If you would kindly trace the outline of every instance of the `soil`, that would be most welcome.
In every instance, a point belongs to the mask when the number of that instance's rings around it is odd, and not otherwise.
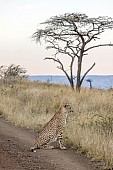
[[[93,162],[89,159],[84,156],[78,154],[73,150],[72,149],[62,150],[59,149],[45,150],[40,149],[36,151],[38,152],[31,152],[29,148],[33,145],[35,138],[36,134],[33,131],[16,126],[0,118],[0,170],[97,170],[97,168],[94,162]]]

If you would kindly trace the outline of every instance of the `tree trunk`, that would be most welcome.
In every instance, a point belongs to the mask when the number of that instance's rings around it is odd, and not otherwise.
[[[73,91],[74,89],[74,83],[72,78],[71,77],[70,84]]]
[[[90,89],[92,89],[92,82],[90,80],[89,84],[90,82]]]
[[[81,88],[81,71],[82,61],[82,57],[81,57],[79,58],[78,59],[78,64],[77,77],[76,90],[78,92],[80,92]]]

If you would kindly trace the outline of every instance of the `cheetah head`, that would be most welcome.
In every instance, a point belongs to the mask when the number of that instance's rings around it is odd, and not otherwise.
[[[63,106],[69,113],[73,112],[71,105],[69,103],[65,103]]]

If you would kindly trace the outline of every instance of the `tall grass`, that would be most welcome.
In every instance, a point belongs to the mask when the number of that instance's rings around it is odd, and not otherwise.
[[[62,85],[54,85],[45,83],[29,82],[23,82],[23,84],[13,86],[13,88],[2,85],[0,87],[0,115],[6,119],[14,123],[37,131],[43,127],[45,123],[49,121],[54,114],[59,110],[60,104],[63,100],[68,99],[72,106],[74,112],[69,116],[67,125],[65,131],[65,139],[64,137],[65,144],[79,151],[96,160],[100,160],[106,168],[113,169],[113,91],[111,90],[106,91],[102,90],[92,89],[93,90],[86,89],[82,89],[80,94],[73,93],[70,88]]]

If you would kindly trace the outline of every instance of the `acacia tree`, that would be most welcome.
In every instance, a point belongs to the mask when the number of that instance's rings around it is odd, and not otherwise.
[[[50,19],[42,23],[41,22],[42,28],[43,29],[40,28],[34,33],[32,37],[37,42],[35,43],[44,41],[47,44],[46,49],[55,49],[55,53],[52,57],[48,57],[44,58],[47,59],[52,60],[58,64],[57,68],[63,71],[66,76],[67,77],[72,88],[73,90],[74,88],[74,73],[73,75],[74,65],[75,59],[77,59],[77,74],[76,72],[77,78],[76,87],[77,91],[80,91],[81,85],[85,77],[92,68],[94,67],[95,63],[81,76],[82,65],[83,57],[88,54],[89,51],[95,48],[103,46],[113,46],[113,44],[110,43],[106,44],[100,44],[92,45],[92,42],[99,39],[99,35],[101,35],[105,30],[112,29],[113,27],[113,19],[109,17],[90,18],[84,14],[78,13],[66,13],[66,14],[58,16],[51,17]],[[64,54],[65,56],[70,58],[69,69],[67,70],[64,66],[64,62],[61,61],[61,55],[59,54]]]

